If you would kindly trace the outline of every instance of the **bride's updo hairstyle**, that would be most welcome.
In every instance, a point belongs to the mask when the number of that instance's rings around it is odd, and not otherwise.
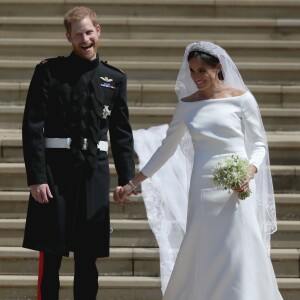
[[[193,42],[187,45],[182,59],[182,63],[176,80],[175,87],[175,91],[179,100],[187,97],[197,92],[198,89],[195,83],[192,79],[189,64],[189,60],[194,57],[198,57],[200,61],[200,58],[205,63],[212,68],[216,68],[219,63],[221,64],[221,71],[219,71],[219,79],[222,80],[223,84],[230,87],[242,90],[249,91],[248,87],[245,85],[243,80],[235,64],[225,50],[216,44],[211,42],[203,41],[198,42]]]
[[[190,61],[193,57],[199,58],[205,63],[211,67],[214,68],[218,67],[217,66],[220,62],[218,58],[208,53],[202,51],[196,50],[192,50],[188,55],[187,60]],[[218,74],[218,76],[219,80],[223,81],[224,80],[224,76],[222,72],[222,70],[220,70]]]

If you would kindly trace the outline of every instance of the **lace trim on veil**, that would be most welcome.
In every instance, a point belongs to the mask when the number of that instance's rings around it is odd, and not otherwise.
[[[160,254],[160,271],[162,288],[163,294],[166,288],[173,269],[178,252],[185,233],[188,196],[187,175],[180,162],[186,158],[178,146],[176,152],[162,168],[153,176],[142,183],[142,187],[143,197],[146,209],[148,221],[158,243]],[[147,130],[140,129],[133,132],[135,149],[139,157],[139,170],[145,165],[159,146],[167,131],[168,125],[161,125],[163,126],[152,127]]]

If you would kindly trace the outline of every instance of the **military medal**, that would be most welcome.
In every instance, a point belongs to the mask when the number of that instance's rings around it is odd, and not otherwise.
[[[115,89],[116,88],[109,83],[113,81],[113,79],[109,78],[106,76],[104,77],[100,77],[100,79],[104,82],[101,85],[101,86],[113,89]],[[102,117],[103,119],[107,119],[107,117],[111,115],[111,110],[109,110],[109,106],[108,105],[104,105],[102,113]]]
[[[111,115],[111,110],[109,110],[109,106],[105,105],[104,106],[102,114],[102,118],[104,119],[108,118],[106,117]]]
[[[115,86],[114,86],[109,83],[102,83],[101,86],[112,89],[115,89]]]

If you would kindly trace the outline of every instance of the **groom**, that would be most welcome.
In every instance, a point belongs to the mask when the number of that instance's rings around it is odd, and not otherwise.
[[[95,12],[85,7],[75,7],[66,13],[64,20],[67,38],[73,50],[70,56],[47,59],[37,65],[31,81],[26,101],[23,122],[23,146],[28,185],[30,186],[30,194],[23,246],[40,252],[38,300],[57,300],[59,296],[59,270],[63,256],[68,256],[70,251],[74,252],[75,267],[74,282],[74,300],[95,300],[98,289],[98,273],[95,260],[100,257],[107,257],[109,253],[110,221],[109,216],[109,195],[110,179],[107,134],[109,130],[111,148],[118,176],[118,185],[125,185],[134,175],[134,156],[132,132],[128,117],[126,75],[118,69],[99,60],[97,52],[100,38],[100,26]]]

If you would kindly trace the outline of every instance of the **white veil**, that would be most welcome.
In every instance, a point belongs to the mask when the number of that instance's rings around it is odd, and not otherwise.
[[[163,293],[165,290],[174,265],[178,250],[184,236],[185,230],[187,206],[187,198],[189,186],[189,182],[194,153],[191,138],[188,131],[183,138],[173,157],[152,177],[142,183],[142,190],[147,212],[147,216],[152,230],[157,240],[160,250],[160,265],[162,288]],[[236,66],[226,51],[217,45],[210,42],[196,42],[188,45],[186,48],[176,82],[175,89],[178,99],[182,99],[196,92],[197,88],[191,77],[187,58],[189,53],[196,50],[204,52],[218,58],[221,64],[221,68],[224,79],[223,83],[227,86],[235,88],[249,91],[242,78]],[[265,157],[255,177],[256,187],[256,199],[257,215],[268,255],[270,252],[270,235],[277,230],[275,204],[272,180],[270,171],[269,152],[267,147]],[[134,130],[135,149],[139,157],[141,170],[159,146],[166,133],[168,125],[163,125],[144,130]],[[246,149],[249,154],[251,147],[252,141],[246,136],[245,139]],[[267,140],[262,120],[261,121],[261,130],[264,134],[265,142],[267,146]],[[183,159],[187,162],[186,165],[182,163]]]
[[[175,87],[175,91],[177,95],[178,99],[184,98],[194,93],[198,90],[195,84],[190,75],[188,60],[188,56],[190,52],[195,51],[200,51],[206,53],[215,57],[219,59],[221,65],[221,69],[224,77],[224,85],[231,87],[248,91],[249,90],[244,83],[242,78],[236,66],[230,57],[224,49],[217,45],[210,42],[200,41],[202,42],[195,42],[190,44],[186,47],[182,62],[177,78]]]
[[[186,159],[179,145],[175,153],[161,169],[150,178],[142,182],[142,192],[147,214],[149,224],[154,234],[159,247],[160,257],[160,272],[162,291],[164,293],[173,269],[180,245],[185,234],[188,197],[188,176],[183,163],[180,163]],[[139,169],[141,170],[157,149],[166,135],[168,124],[153,127],[146,129],[133,130],[135,150],[139,157]]]
[[[221,69],[224,79],[223,81],[224,85],[238,89],[249,91],[242,78],[234,62],[224,49],[213,43],[205,41],[191,43],[186,47],[183,59],[176,82],[175,89],[178,99],[184,98],[196,92],[197,88],[194,82],[191,78],[188,61],[188,56],[191,51],[200,51],[213,56],[219,59],[221,65]],[[270,169],[269,153],[267,139],[260,113],[258,105],[257,104],[258,113],[260,120],[261,131],[264,137],[264,142],[266,146],[266,152],[265,157],[255,177],[256,189],[256,201],[257,215],[263,238],[268,254],[270,254],[270,237],[277,229],[275,201],[272,179]],[[191,139],[188,133],[186,133],[181,143],[182,150],[188,158],[189,163],[193,163],[193,148]],[[245,147],[249,157],[250,155],[251,147],[254,142],[245,134]]]

